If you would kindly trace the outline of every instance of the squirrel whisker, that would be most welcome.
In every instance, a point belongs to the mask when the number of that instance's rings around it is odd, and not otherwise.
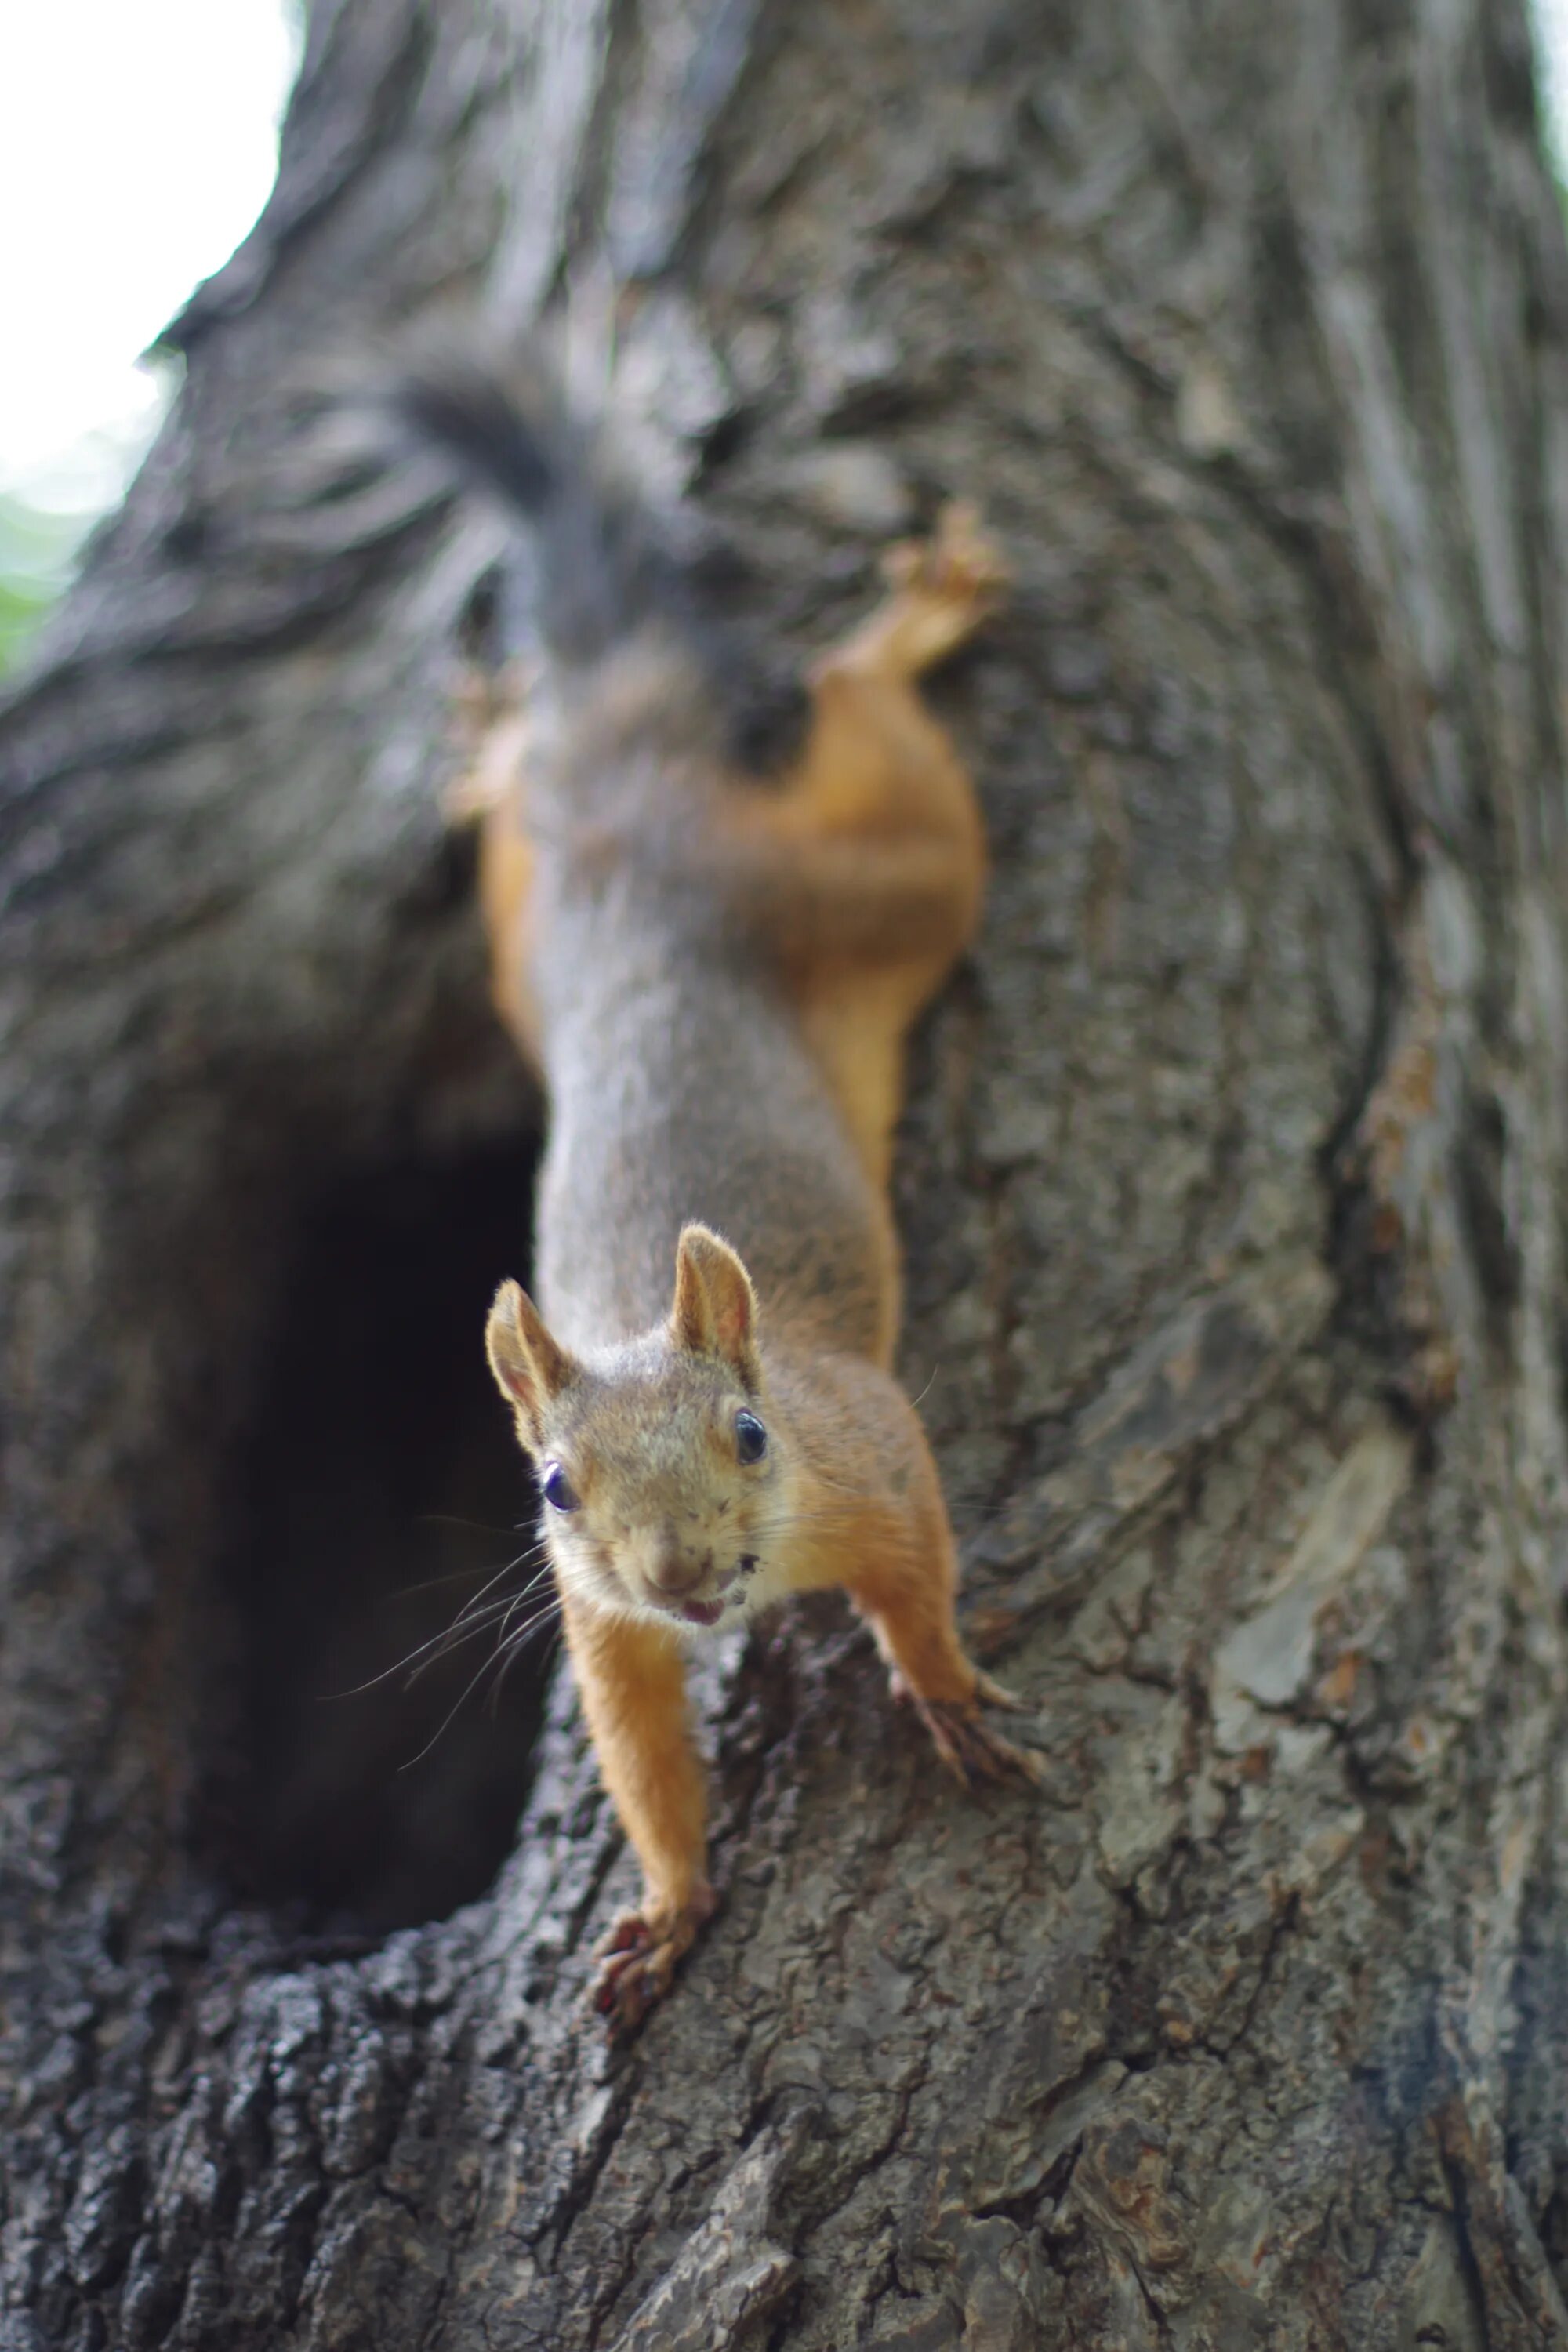
[[[521,1567],[531,1566],[538,1554],[536,1549],[520,1556],[490,1578],[483,1588],[466,1603],[453,1622],[459,1623],[485,1601],[486,1597],[505,1575]],[[552,1563],[546,1559],[514,1599],[525,1597],[552,1572]]]
[[[402,1663],[408,1669],[404,1687],[408,1689],[444,1659],[479,1635],[495,1632],[503,1620],[510,1603],[503,1599],[494,1603],[481,1615],[468,1622],[450,1626],[422,1648],[428,1655],[416,1651]]]
[[[496,1705],[507,1673],[525,1644],[540,1629],[560,1616],[560,1601],[553,1600],[542,1605],[524,1625],[516,1629],[488,1654],[424,1747],[398,1769],[408,1770],[429,1755],[488,1673],[500,1669],[491,1696],[491,1706]],[[458,1646],[473,1633],[486,1629],[475,1623],[450,1646]],[[417,1669],[412,1681],[437,1661],[430,1659]]]
[[[542,1611],[527,1623],[511,1633],[499,1645],[492,1663],[499,1664],[499,1671],[490,1693],[489,1703],[493,1713],[499,1706],[500,1696],[508,1675],[524,1650],[542,1629],[554,1623],[556,1639],[560,1638],[562,1627],[562,1612],[559,1602]]]
[[[548,1560],[518,1594],[503,1594],[487,1604],[486,1596],[502,1578],[534,1557],[532,1547],[530,1552],[519,1556],[490,1575],[485,1586],[465,1604],[452,1622],[424,1641],[378,1674],[330,1696],[340,1699],[362,1695],[413,1667],[410,1683],[447,1652],[518,1606],[552,1571]]]
[[[425,1745],[398,1769],[400,1772],[410,1770],[431,1753],[494,1663],[494,1653],[485,1658]]]

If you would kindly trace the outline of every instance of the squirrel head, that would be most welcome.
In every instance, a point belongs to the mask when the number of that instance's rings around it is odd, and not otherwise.
[[[739,1255],[705,1226],[689,1223],[679,1237],[672,1308],[666,1323],[633,1340],[579,1360],[560,1345],[516,1282],[503,1282],[490,1310],[486,1335],[489,1363],[540,1476],[547,1546],[562,1582],[590,1607],[700,1627],[737,1623],[769,1593],[769,1571],[791,1485],[787,1442],[770,1419],[758,1341],[758,1310],[752,1286]]]

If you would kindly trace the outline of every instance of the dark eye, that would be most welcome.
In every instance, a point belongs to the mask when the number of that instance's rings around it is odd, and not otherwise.
[[[761,1460],[766,1452],[767,1437],[763,1424],[754,1413],[742,1410],[735,1416],[734,1432],[738,1459],[743,1465],[752,1465]]]
[[[552,1508],[563,1513],[572,1513],[579,1507],[579,1498],[565,1472],[559,1464],[552,1463],[546,1470],[542,1482],[542,1496]]]

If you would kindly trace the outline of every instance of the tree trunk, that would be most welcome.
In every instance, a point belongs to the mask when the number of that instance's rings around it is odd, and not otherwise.
[[[1,727],[5,1565],[0,1968],[4,2352],[522,2347],[1521,2347],[1568,2342],[1568,1652],[1567,971],[1564,961],[1568,264],[1537,144],[1518,0],[759,2],[317,0],[272,205],[172,332],[188,364],[174,417]],[[707,1679],[721,1912],[637,2042],[610,2051],[583,2008],[592,1942],[633,1881],[563,1687],[509,1689],[494,1720],[457,1678],[342,1696],[440,1630],[530,1507],[479,1355],[485,1291],[524,1263],[534,1107],[489,1014],[463,859],[440,827],[458,648],[478,635],[497,530],[333,436],[314,389],[384,331],[463,301],[510,326],[555,309],[664,488],[685,488],[761,559],[775,639],[805,653],[866,605],[879,542],[949,490],[981,503],[1016,563],[1014,604],[941,696],[983,782],[996,866],[981,948],[921,1039],[900,1175],[910,1314],[905,1353],[964,1534],[970,1637],[1037,1709],[1047,1785],[968,1801],[942,1782],[840,1604],[792,1612]]]

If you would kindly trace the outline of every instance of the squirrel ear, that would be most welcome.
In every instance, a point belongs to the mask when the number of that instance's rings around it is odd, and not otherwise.
[[[550,1333],[531,1299],[515,1281],[507,1280],[499,1287],[486,1326],[487,1356],[497,1383],[517,1414],[520,1436],[530,1449],[537,1448],[542,1438],[544,1407],[573,1378],[576,1366]]]
[[[671,1333],[679,1346],[695,1352],[720,1356],[733,1368],[749,1391],[760,1386],[761,1368],[757,1344],[757,1304],[751,1280],[740,1257],[717,1235],[702,1224],[691,1223],[682,1229],[678,1247],[676,1289],[671,1318]]]

